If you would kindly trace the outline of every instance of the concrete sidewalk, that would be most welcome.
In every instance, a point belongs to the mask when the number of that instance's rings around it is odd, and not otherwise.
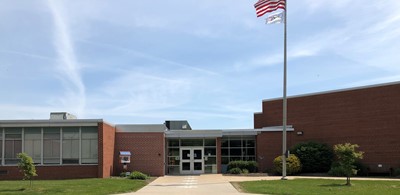
[[[146,194],[158,194],[162,195],[171,194],[187,194],[194,195],[199,194],[203,195],[206,194],[210,195],[214,194],[223,195],[238,194],[242,194],[235,189],[230,182],[233,181],[241,181],[264,180],[276,180],[281,178],[268,176],[264,177],[254,177],[232,176],[224,176],[220,174],[206,174],[204,175],[176,176],[166,176],[160,177],[155,180],[148,185],[136,192],[128,193],[123,195],[133,194],[137,195]]]
[[[263,180],[279,180],[282,178],[279,176],[259,176],[255,177],[247,176],[226,176],[219,174],[206,174],[204,175],[178,176],[166,176],[160,177],[138,191],[124,194],[125,195],[132,194],[130,195],[152,194],[156,195],[158,194],[162,195],[171,194],[186,194],[195,195],[199,194],[204,195],[204,194],[211,195],[216,194],[220,195],[239,194],[244,194],[239,192],[234,188],[230,182],[250,181]],[[289,176],[288,179],[302,178],[325,179],[335,179],[346,180],[342,177],[311,177]],[[395,180],[400,181],[399,179],[388,179],[366,178],[352,178],[352,180]]]

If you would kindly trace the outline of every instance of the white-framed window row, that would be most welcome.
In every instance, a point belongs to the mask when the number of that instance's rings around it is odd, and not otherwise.
[[[0,128],[0,166],[15,166],[19,161],[16,154],[23,152],[27,153],[33,160],[36,165],[98,165],[98,127],[80,126],[82,127],[75,126],[77,127],[8,127]]]

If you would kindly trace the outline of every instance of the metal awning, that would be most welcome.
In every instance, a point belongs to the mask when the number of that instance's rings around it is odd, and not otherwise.
[[[120,151],[120,156],[131,156],[131,152],[129,151]]]
[[[165,132],[165,137],[170,138],[209,138],[222,137],[222,131],[220,130],[170,130]]]

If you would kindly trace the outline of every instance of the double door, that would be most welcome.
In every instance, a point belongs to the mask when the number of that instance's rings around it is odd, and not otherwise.
[[[204,152],[204,148],[200,147],[181,147],[180,150],[180,173],[183,174],[200,174],[204,173],[204,158],[203,160]]]

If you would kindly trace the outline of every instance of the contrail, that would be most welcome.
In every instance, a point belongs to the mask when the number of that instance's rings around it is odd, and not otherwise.
[[[55,5],[57,1],[48,0],[48,5],[51,11],[53,17],[54,27],[54,41],[57,52],[60,58],[61,63],[58,65],[60,69],[62,74],[65,74],[67,78],[65,84],[67,89],[66,93],[68,98],[65,103],[67,108],[72,108],[75,113],[79,115],[83,115],[86,100],[85,95],[85,87],[82,81],[79,69],[79,64],[76,59],[73,43],[71,39],[68,26],[66,22],[66,19],[60,9],[62,6]]]

